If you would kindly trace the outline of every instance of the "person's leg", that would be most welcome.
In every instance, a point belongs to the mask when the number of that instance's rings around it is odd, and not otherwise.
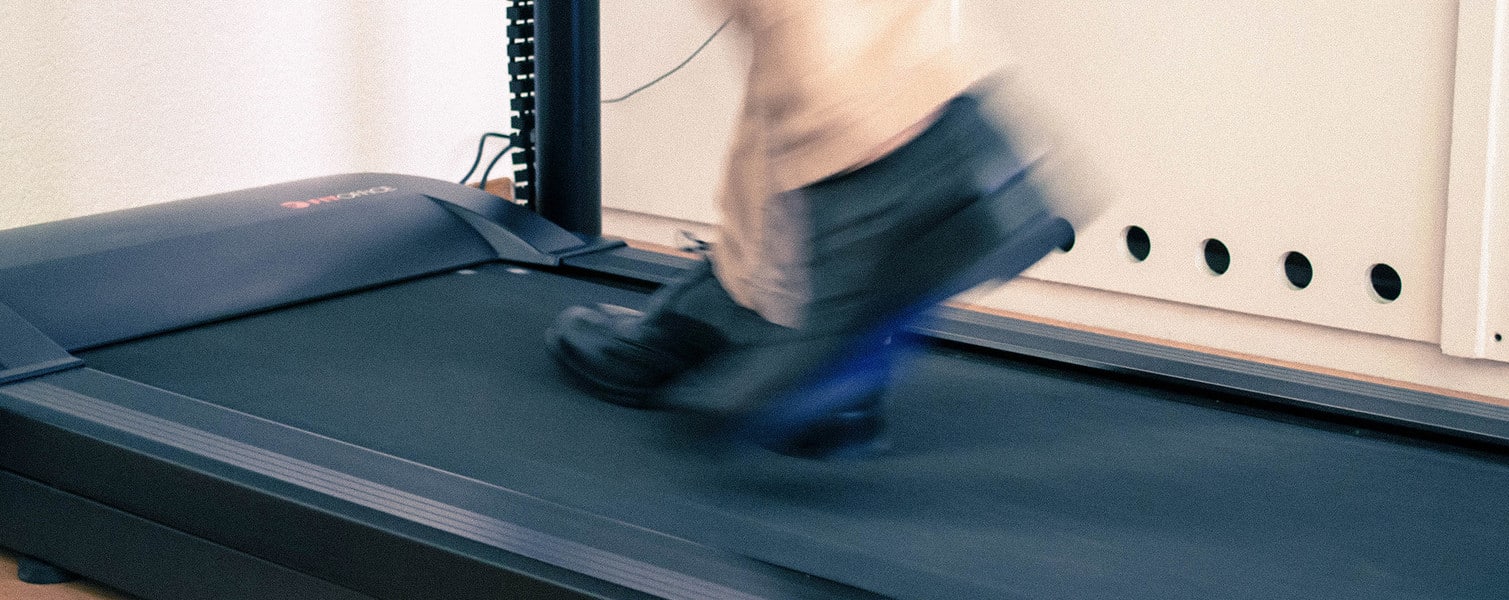
[[[738,131],[720,195],[724,241],[714,250],[718,275],[739,302],[780,325],[799,326],[801,309],[810,300],[805,242],[794,238],[806,230],[805,215],[770,206],[782,194],[873,162],[920,133],[946,102],[989,71],[989,66],[970,59],[950,37],[948,2],[930,0],[719,0],[732,14],[738,29],[747,37],[752,53]]]

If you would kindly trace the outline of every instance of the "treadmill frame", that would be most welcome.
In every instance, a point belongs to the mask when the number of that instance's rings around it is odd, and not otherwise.
[[[575,246],[547,222],[436,182],[420,185],[418,203],[433,201],[475,234],[469,240],[496,253],[399,273],[385,272],[335,288],[265,299],[255,306],[219,307],[76,344],[58,344],[59,328],[73,319],[43,318],[9,307],[0,288],[0,513],[0,544],[141,596],[171,598],[401,598],[486,596],[504,590],[531,597],[871,597],[866,593],[533,499],[90,369],[68,351],[494,260],[550,265],[563,270],[663,284],[691,267],[691,261],[577,237]],[[945,307],[916,329],[927,336],[974,346],[1219,390],[1221,394],[1350,423],[1404,430],[1435,440],[1501,451],[1509,448],[1509,408]],[[594,213],[589,220],[565,220],[568,229],[589,232],[600,213],[595,78],[597,2],[543,1],[536,5],[541,106],[571,106],[559,120],[540,113],[540,199],[556,199],[566,214]],[[255,522],[225,514],[224,506],[258,506]],[[457,490],[444,500],[415,491]],[[334,195],[346,189],[342,185],[316,184]],[[578,86],[590,69],[593,92]],[[137,485],[122,482],[121,469],[129,469]],[[576,94],[570,102],[550,100],[552,94]],[[86,220],[90,228],[114,218]]]

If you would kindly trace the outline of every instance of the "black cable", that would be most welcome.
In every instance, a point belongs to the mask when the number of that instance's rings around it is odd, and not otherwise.
[[[479,139],[478,146],[474,161],[464,177],[460,180],[459,184],[465,185],[470,179],[475,172],[481,161],[485,144],[489,138],[503,138],[513,140],[510,136],[500,133],[490,132],[482,135]],[[485,186],[486,177],[486,173],[484,173],[483,185]],[[512,147],[512,143],[510,143],[510,148]]]
[[[684,68],[710,45],[732,22],[732,17],[722,23],[704,42],[679,64],[667,72],[623,95],[615,98],[601,100],[601,104],[610,104],[624,101],[659,83]],[[518,140],[511,136],[490,131],[480,137],[477,151],[471,166],[459,183],[464,185],[470,180],[480,163],[486,143],[489,138],[504,138],[510,141],[509,145],[495,155],[483,172],[479,188],[485,190],[491,171],[501,158],[516,147]]]
[[[484,171],[481,179],[480,188],[486,191],[486,185],[491,171],[501,158],[514,148],[514,144],[510,143],[507,147],[502,150],[493,158]]]
[[[601,104],[609,104],[621,102],[657,84],[682,69],[694,59],[732,22],[732,17],[724,22],[690,55],[674,68],[649,82],[621,96],[615,98],[602,100]]]

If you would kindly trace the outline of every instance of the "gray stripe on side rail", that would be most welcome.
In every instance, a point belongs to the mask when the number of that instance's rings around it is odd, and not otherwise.
[[[0,393],[64,414],[109,426],[136,436],[399,517],[519,555],[581,573],[608,582],[664,598],[693,600],[707,598],[754,599],[759,596],[484,515],[208,432],[117,405],[41,381],[26,381],[0,388]]]

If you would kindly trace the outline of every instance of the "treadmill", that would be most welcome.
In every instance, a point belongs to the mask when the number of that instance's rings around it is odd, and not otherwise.
[[[362,173],[318,178],[0,232],[0,545],[146,599],[792,598],[1503,599],[1509,587],[1509,408],[945,307],[915,329],[933,340],[887,393],[893,451],[862,463],[810,461],[771,454],[719,456],[694,443],[685,416],[619,407],[580,393],[553,367],[541,340],[556,313],[573,304],[641,305],[652,289],[693,267],[688,259],[636,249],[598,237],[596,3],[543,1],[511,8],[535,27],[532,90],[539,145],[529,150],[536,212],[470,187],[410,176]]]

